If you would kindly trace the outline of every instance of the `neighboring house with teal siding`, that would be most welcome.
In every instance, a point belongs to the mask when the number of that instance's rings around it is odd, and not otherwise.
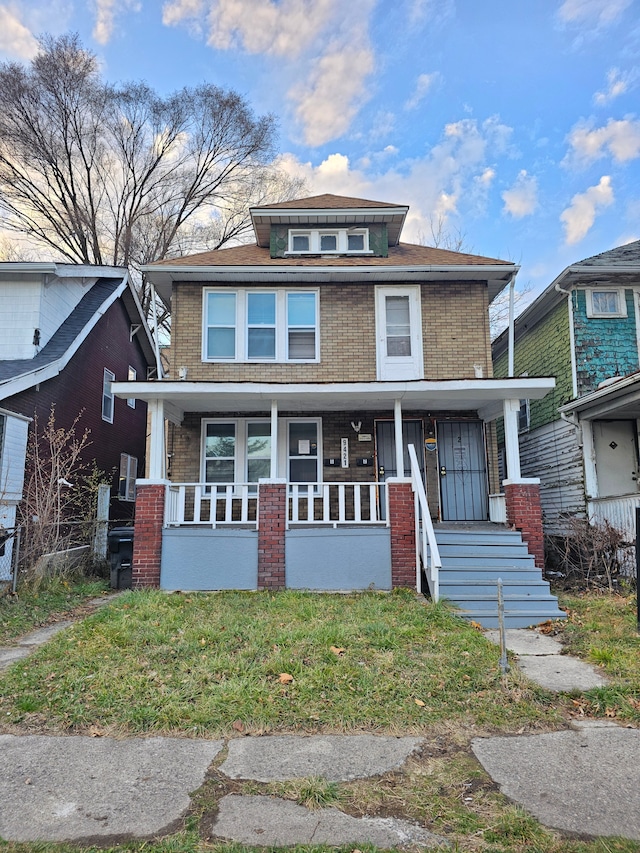
[[[635,533],[635,506],[640,505],[638,437],[640,418],[640,240],[570,265],[516,320],[514,331],[514,376],[555,375],[557,387],[542,400],[521,401],[520,426],[520,450],[523,476],[540,478],[544,529],[549,534],[565,532],[568,518],[579,516],[608,521],[632,537]],[[508,376],[508,329],[493,342],[494,374]]]

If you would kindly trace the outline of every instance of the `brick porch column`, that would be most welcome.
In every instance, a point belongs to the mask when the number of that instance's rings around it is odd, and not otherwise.
[[[392,587],[416,587],[416,538],[415,515],[415,500],[410,479],[400,478],[390,478],[386,480],[388,492],[388,514],[391,536],[391,563]]]
[[[529,551],[534,557],[536,566],[544,569],[544,543],[540,494],[540,481],[536,479],[522,479],[511,481],[506,479],[503,483],[508,524],[521,532],[523,539],[526,543]]]
[[[139,480],[136,484],[136,497],[134,531],[134,542],[132,568],[132,588],[137,589],[160,587],[160,574],[163,524],[164,520],[166,481],[149,481]]]
[[[275,480],[260,480],[258,488],[258,589],[284,589],[286,584],[285,571],[285,542],[287,499],[287,480],[273,479]]]

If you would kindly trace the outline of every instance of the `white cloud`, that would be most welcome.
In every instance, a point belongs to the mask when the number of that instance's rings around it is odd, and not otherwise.
[[[318,146],[344,134],[367,98],[367,82],[375,67],[375,57],[369,41],[369,22],[376,0],[361,0],[356,4],[344,4],[337,0],[191,0],[168,0],[163,6],[163,24],[168,25],[184,24],[193,29],[206,28],[208,45],[217,50],[239,50],[279,58],[279,71],[293,81],[286,95],[308,145]]]
[[[313,63],[307,79],[298,86],[294,86],[288,93],[295,106],[295,115],[304,128],[305,143],[312,146],[319,146],[344,134],[348,129],[364,100],[365,81],[374,69],[374,59],[372,51],[365,47],[346,50],[337,44],[335,50],[327,52]]]
[[[423,74],[419,75],[416,81],[416,85],[412,96],[405,102],[404,107],[407,110],[412,110],[416,108],[426,96],[430,90],[439,79],[441,75],[437,72],[429,74]]]
[[[593,26],[599,29],[604,28],[616,22],[631,4],[633,0],[564,0],[558,11],[558,17],[564,23]]]
[[[574,161],[579,164],[593,162],[608,153],[618,162],[625,162],[640,157],[640,121],[629,118],[622,120],[616,120],[610,119],[605,127],[595,128],[583,123],[574,127],[569,136],[569,142],[572,149],[564,160],[565,165],[570,165]]]
[[[97,42],[104,45],[108,43],[112,36],[115,24],[116,17],[128,11],[140,11],[141,6],[138,0],[93,0],[93,4],[95,12],[95,23],[92,35]]]
[[[29,60],[35,56],[38,50],[38,44],[37,40],[29,29],[20,18],[19,11],[15,4],[0,4],[0,53],[12,59]]]
[[[317,165],[300,161],[292,154],[284,155],[279,162],[286,171],[305,180],[311,194],[332,193],[409,204],[410,210],[403,232],[403,241],[418,241],[422,235],[430,233],[430,222],[441,217],[444,227],[462,216],[482,211],[486,202],[486,196],[496,173],[488,163],[507,147],[511,130],[494,117],[482,123],[468,119],[447,126],[440,141],[422,158],[400,161],[396,159],[384,171],[380,171],[382,160],[375,160],[379,169],[374,173],[368,171],[372,159],[361,160],[355,167],[344,154],[334,153]]]
[[[572,198],[570,206],[563,211],[560,217],[565,229],[565,243],[571,246],[584,238],[595,222],[596,213],[602,208],[610,206],[614,201],[614,197],[610,176],[603,176],[598,184],[589,188],[583,193],[578,193]]]
[[[593,99],[597,105],[605,105],[635,87],[636,82],[640,77],[640,69],[635,66],[626,72],[622,72],[617,68],[613,68],[608,71],[606,76],[607,82],[607,86],[604,91],[596,92]]]
[[[595,93],[593,99],[595,104],[600,105],[605,105],[626,92],[633,84],[639,75],[639,69],[635,67],[627,72],[621,72],[620,69],[614,67],[609,70],[606,76],[607,84],[606,89]]]
[[[538,206],[537,191],[538,193],[537,179],[529,175],[526,170],[521,170],[518,175],[514,184],[510,189],[504,191],[501,195],[504,202],[504,212],[517,219],[522,218],[533,213]]]

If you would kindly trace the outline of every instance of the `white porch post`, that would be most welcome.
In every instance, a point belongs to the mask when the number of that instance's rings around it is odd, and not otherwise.
[[[403,442],[402,419],[402,409],[400,399],[394,400],[394,416],[395,438],[396,464],[396,476],[400,478],[404,478],[404,463]]]
[[[271,405],[271,448],[270,471],[270,479],[277,479],[278,430],[278,405],[277,400],[273,399]]]
[[[521,481],[521,473],[518,431],[518,425],[520,406],[520,400],[508,399],[503,402],[505,441],[506,471],[506,476],[509,481]]]
[[[148,480],[163,480],[166,474],[165,433],[164,400],[150,400],[148,403],[148,410],[150,417],[150,432],[149,465]]]

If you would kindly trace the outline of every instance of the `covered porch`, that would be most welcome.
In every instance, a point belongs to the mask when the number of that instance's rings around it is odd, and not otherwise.
[[[419,584],[421,567],[434,559],[434,548],[428,544],[434,521],[504,521],[522,531],[537,562],[541,559],[542,538],[537,481],[521,478],[518,439],[519,400],[542,398],[553,386],[553,379],[522,378],[435,381],[305,384],[180,382],[114,383],[115,394],[146,400],[150,414],[150,436],[146,479],[137,481],[134,583],[139,586],[202,589],[247,588],[380,589]],[[504,416],[507,480],[498,480],[493,421]]]
[[[636,530],[636,508],[640,506],[640,467],[639,444],[640,410],[640,372],[626,377],[610,380],[596,391],[559,408],[561,417],[577,429],[583,456],[585,498],[587,516],[592,523],[607,522],[622,532],[629,543],[635,542]]]

